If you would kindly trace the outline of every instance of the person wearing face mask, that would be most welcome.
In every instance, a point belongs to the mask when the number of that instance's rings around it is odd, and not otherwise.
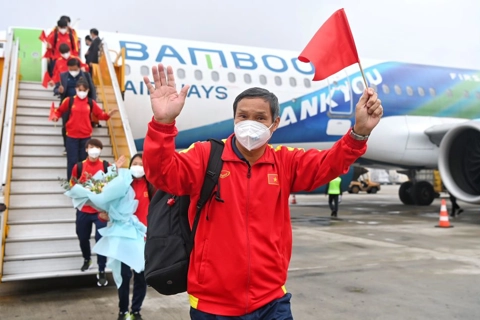
[[[121,267],[122,283],[118,289],[119,303],[119,320],[127,319],[134,320],[141,320],[140,310],[147,291],[147,286],[144,275],[144,272],[138,273],[133,270],[127,265],[122,263]],[[138,206],[135,214],[142,223],[147,227],[147,218],[150,201],[154,195],[156,190],[147,180],[144,173],[143,163],[141,154],[135,154],[130,161],[130,170],[133,177],[134,178],[131,185],[134,191],[136,200],[138,200]],[[129,298],[130,280],[132,276],[133,271],[133,293],[131,309],[131,313],[129,313]],[[104,221],[109,221],[107,213],[100,213],[98,217]]]
[[[76,231],[84,261],[80,269],[82,272],[88,270],[92,264],[91,257],[91,251],[90,240],[92,229],[92,225],[96,226],[95,239],[97,243],[102,238],[98,230],[106,226],[106,222],[99,217],[99,212],[95,208],[88,206],[84,206],[81,208],[77,208],[76,217]],[[106,172],[107,167],[111,165],[106,161],[101,160],[100,155],[103,148],[102,142],[97,139],[90,139],[86,142],[84,151],[89,155],[84,161],[74,165],[70,182],[71,186],[75,185],[76,181],[83,183],[91,176],[95,175],[97,172],[102,171]],[[108,282],[105,275],[106,257],[97,254],[98,272],[97,278],[99,286],[106,286]],[[122,155],[115,163],[117,168],[122,167],[126,159]],[[79,171],[79,164],[81,164],[81,168]]]
[[[88,65],[81,62],[80,58],[76,56],[72,56],[70,49],[68,45],[64,43],[62,43],[59,48],[61,53],[61,57],[57,59],[55,65],[52,78],[49,84],[52,86],[56,83],[60,82],[60,74],[69,71],[68,64],[69,59],[77,59],[80,63],[80,70],[83,72],[87,72],[89,69]]]
[[[87,142],[92,137],[91,113],[101,120],[109,120],[112,114],[118,111],[115,109],[106,114],[93,99],[88,98],[88,94],[90,87],[87,81],[80,77],[76,84],[76,95],[65,99],[55,113],[53,121],[57,121],[61,116],[64,121],[65,131],[65,141],[67,157],[67,179],[70,179],[74,165],[78,162],[84,160],[87,156],[85,147]]]
[[[69,29],[67,20],[61,19],[57,22],[57,26],[47,37],[46,43],[47,45],[47,51],[44,57],[48,59],[48,72],[52,78],[56,60],[61,57],[60,46],[63,43],[67,44],[70,49],[72,56],[79,56],[78,39],[73,31]]]
[[[202,209],[189,264],[187,286],[191,304],[190,313],[191,319],[202,320],[234,317],[238,320],[245,319],[293,319],[290,304],[291,295],[285,286],[292,249],[292,230],[289,207],[289,196],[293,193],[313,190],[348,171],[349,167],[366,152],[366,140],[383,115],[383,109],[376,93],[370,88],[366,89],[356,105],[355,124],[328,150],[290,148],[283,146],[273,147],[267,143],[280,124],[280,111],[278,99],[273,93],[261,88],[250,88],[239,94],[233,102],[234,132],[226,141],[222,156],[223,166],[215,192]],[[186,84],[178,93],[172,68],[159,65],[152,68],[154,87],[147,76],[143,79],[149,91],[153,116],[149,124],[144,144],[143,162],[147,179],[158,189],[174,195],[190,195],[190,201],[194,204],[198,202],[210,153],[210,143],[198,142],[183,152],[175,152],[175,138],[178,133],[175,122],[183,107],[189,88]],[[189,208],[189,218],[191,224],[195,216],[196,206],[192,204]]]
[[[72,97],[76,95],[76,89],[78,81],[82,78],[85,79],[88,84],[89,88],[88,93],[88,98],[96,101],[96,91],[90,74],[82,71],[80,61],[77,59],[69,59],[67,62],[68,72],[64,72],[60,74],[60,82],[56,83],[54,91],[57,95],[60,95],[60,99],[63,101],[68,97]],[[68,114],[64,114],[62,118],[63,122],[62,130],[62,134],[64,142],[65,149],[64,154],[66,154],[66,129],[65,125],[68,118]]]

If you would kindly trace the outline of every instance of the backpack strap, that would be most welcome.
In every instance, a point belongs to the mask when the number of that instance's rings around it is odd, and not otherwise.
[[[209,139],[211,145],[211,149],[208,162],[205,176],[199,199],[196,206],[196,213],[193,224],[192,229],[190,241],[189,253],[193,248],[195,235],[199,220],[201,211],[203,207],[209,200],[218,181],[223,164],[221,157],[223,152],[224,147],[224,143],[221,141],[213,139]]]
[[[108,171],[109,164],[108,161],[104,160],[103,161],[103,169],[106,174]]]
[[[78,162],[77,165],[77,179],[80,179],[83,171],[83,162]]]

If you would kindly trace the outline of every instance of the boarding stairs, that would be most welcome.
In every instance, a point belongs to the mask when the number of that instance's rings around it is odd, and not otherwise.
[[[61,120],[56,124],[48,120],[52,100],[58,107],[59,99],[53,96],[52,89],[44,89],[40,83],[19,81],[20,71],[15,57],[15,46],[13,46],[8,91],[14,97],[11,109],[12,113],[10,126],[4,126],[2,145],[3,152],[7,134],[11,127],[9,159],[3,161],[7,166],[4,190],[4,201],[9,209],[3,214],[2,237],[3,261],[1,276],[1,282],[94,274],[97,273],[96,255],[92,252],[92,266],[88,271],[80,272],[83,260],[75,230],[75,210],[72,206],[72,200],[64,195],[59,178],[66,179],[66,159],[61,132]],[[95,65],[97,74],[95,78],[99,99],[99,105],[107,111],[118,107],[121,112],[107,123],[101,122],[102,128],[94,128],[92,137],[100,139],[104,146],[101,158],[112,163],[121,153],[127,157],[136,152],[130,132],[123,103],[119,86],[116,73],[105,45],[102,57],[104,68],[99,67],[103,64]],[[91,248],[95,243],[95,228],[93,225],[91,239]],[[112,64],[112,68],[105,67],[108,63]],[[111,84],[105,84],[110,79]],[[8,107],[6,113],[8,118]]]

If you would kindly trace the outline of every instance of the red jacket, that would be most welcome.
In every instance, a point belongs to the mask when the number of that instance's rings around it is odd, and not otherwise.
[[[147,227],[147,221],[148,209],[150,202],[148,191],[148,185],[146,179],[143,178],[137,179],[134,178],[131,185],[134,191],[135,195],[135,199],[138,200],[138,206],[135,214],[141,223],[142,222]]]
[[[88,98],[81,99],[76,96],[72,97],[67,97],[56,111],[56,115],[59,119],[63,113],[68,112],[69,106],[69,99],[73,98],[75,99],[72,107],[69,119],[66,124],[66,135],[71,138],[80,139],[88,138],[92,136],[93,129],[92,129],[90,113],[90,107],[88,103]],[[109,120],[110,116],[101,109],[95,101],[93,101],[93,109],[92,113],[100,120]]]
[[[60,82],[60,74],[64,72],[68,72],[69,70],[67,64],[69,59],[76,59],[80,61],[80,63],[81,67],[85,68],[85,71],[88,72],[89,70],[89,66],[85,64],[81,61],[79,57],[74,56],[70,56],[70,58],[66,59],[61,56],[56,61],[54,69],[52,75],[52,80],[56,83]]]
[[[188,291],[192,307],[204,312],[226,316],[238,316],[247,314],[286,294],[285,286],[292,249],[292,231],[288,201],[291,193],[303,190],[312,190],[347,172],[349,168],[366,150],[366,142],[353,140],[348,134],[339,140],[330,150],[320,151],[268,146],[263,156],[251,167],[237,156],[232,148],[232,135],[226,141],[222,158],[224,162],[219,181],[220,193],[223,203],[212,198],[204,207],[198,226],[190,262],[188,278]],[[189,149],[179,153],[175,152],[174,139],[178,132],[174,124],[165,125],[152,121],[149,125],[144,145],[143,162],[147,179],[157,188],[179,196],[190,194],[192,204],[198,201],[210,152],[210,144],[203,142],[194,143]],[[195,214],[195,204],[189,207],[189,218],[191,225]]]
[[[79,56],[78,43],[78,38],[75,30],[70,28],[65,34],[59,33],[56,26],[52,31],[47,37],[47,42],[53,47],[47,50],[44,56],[46,58],[51,58],[55,60],[61,57],[61,52],[60,54],[59,48],[62,43],[66,43],[70,47],[70,51],[72,56]],[[55,33],[58,32],[57,42],[55,44]],[[72,33],[72,37],[70,37],[70,32]]]
[[[90,161],[88,157],[83,163],[82,172],[79,181],[83,184],[87,179],[87,175],[89,174],[93,176],[100,171],[104,171],[103,161],[99,158],[95,161]],[[98,213],[98,210],[90,206],[84,206],[78,210],[85,213],[94,214]],[[72,173],[70,183],[71,186],[75,185],[75,181],[73,180],[77,178],[77,164],[75,164],[72,170]]]

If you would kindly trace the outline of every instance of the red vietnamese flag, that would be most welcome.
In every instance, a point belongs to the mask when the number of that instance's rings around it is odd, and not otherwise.
[[[43,42],[46,42],[47,40],[46,34],[45,33],[43,29],[42,32],[40,36],[39,35],[39,40]]]
[[[314,65],[315,69],[314,81],[322,80],[355,63],[359,62],[357,50],[344,9],[340,9],[333,14],[320,28],[302,52],[298,58],[301,62],[310,62]]]
[[[50,109],[50,112],[48,120],[50,121],[54,120],[53,119],[56,115],[55,109],[55,105],[53,101]]]
[[[43,78],[42,85],[44,88],[48,88],[48,83],[52,80],[47,70],[44,74]]]

